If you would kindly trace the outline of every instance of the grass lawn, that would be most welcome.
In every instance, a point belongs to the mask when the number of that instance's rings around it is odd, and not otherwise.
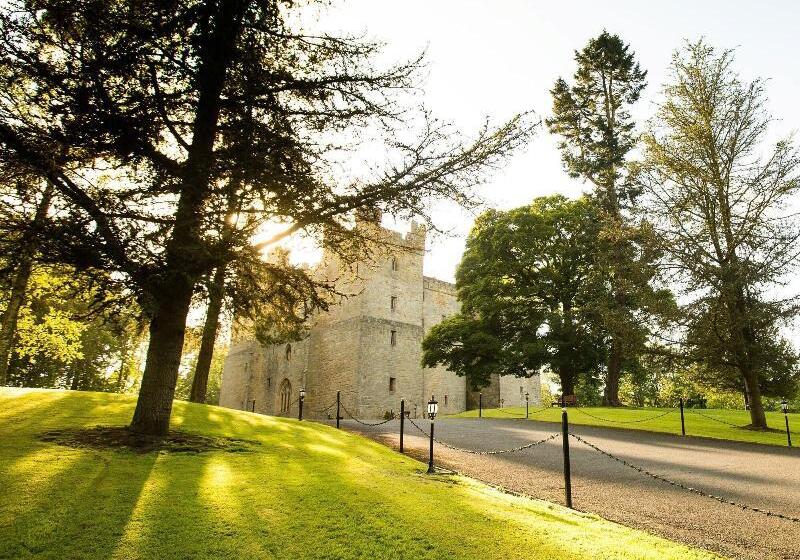
[[[687,435],[783,446],[787,444],[784,415],[778,412],[767,412],[768,427],[779,431],[760,432],[744,428],[750,423],[749,412],[742,410],[710,409],[701,410],[685,409],[685,423]],[[568,409],[570,423],[575,424],[681,434],[680,409],[616,407],[582,407]],[[529,419],[535,421],[561,422],[561,409],[557,407],[542,409],[531,405]],[[483,418],[525,418],[525,406],[483,410]],[[800,414],[790,413],[789,418],[793,445],[800,446]],[[478,417],[478,410],[471,410],[452,417]],[[669,414],[660,416],[670,410]]]
[[[372,559],[609,558],[696,559],[715,556],[549,503],[511,496],[462,476],[423,475],[423,465],[365,438],[315,423],[283,419],[176,401],[172,427],[196,434],[239,438],[259,442],[251,452],[155,452],[139,454],[129,451],[74,448],[39,441],[36,434],[55,429],[125,424],[133,414],[134,397],[94,393],[0,389],[0,558],[116,559],[231,558],[355,558]]]

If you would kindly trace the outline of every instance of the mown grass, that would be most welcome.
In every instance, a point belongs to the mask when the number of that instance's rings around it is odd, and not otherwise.
[[[212,451],[201,453],[156,452],[146,453],[66,447],[40,440],[37,435],[48,430],[125,424],[132,414],[134,398],[116,395],[52,391],[0,390],[0,558],[158,559],[189,558],[381,559],[594,558],[710,559],[715,556],[549,503],[511,496],[462,476],[423,475],[423,465],[370,440],[326,426],[176,401],[172,427],[208,437],[233,437],[255,442],[248,452]]]
[[[787,444],[784,415],[778,412],[767,412],[768,425],[773,431],[756,431],[747,428],[750,422],[749,412],[742,410],[708,409],[700,410],[685,409],[686,435],[782,446]],[[569,423],[573,424],[630,429],[677,434],[682,434],[679,409],[618,407],[569,407],[568,412]],[[542,408],[531,406],[529,412],[529,419],[533,421],[561,422],[561,409],[557,407]],[[484,409],[482,414],[483,418],[525,418],[525,406],[521,407],[505,407],[501,409]],[[793,445],[800,446],[800,414],[790,413],[789,418]],[[452,417],[478,418],[478,410],[471,410]]]

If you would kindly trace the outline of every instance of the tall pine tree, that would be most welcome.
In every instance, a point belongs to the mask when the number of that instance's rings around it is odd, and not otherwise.
[[[577,68],[571,85],[564,79],[557,80],[551,92],[553,99],[553,116],[546,121],[551,132],[560,136],[559,146],[566,171],[571,177],[583,179],[593,185],[592,198],[599,207],[602,225],[597,258],[611,288],[608,299],[600,306],[608,334],[608,346],[603,403],[612,406],[621,404],[618,397],[620,379],[626,369],[634,366],[644,351],[647,338],[647,327],[641,320],[642,313],[660,313],[671,301],[669,294],[654,289],[652,284],[657,271],[656,262],[658,257],[650,227],[645,223],[636,223],[632,211],[639,193],[631,176],[628,156],[637,143],[636,125],[629,109],[638,101],[646,84],[646,71],[642,70],[629,46],[617,36],[605,32],[590,40],[584,49],[575,53]]]
[[[124,280],[149,318],[150,345],[131,428],[138,433],[163,434],[168,431],[188,312],[199,282],[220,266],[235,262],[252,298],[281,298],[285,294],[315,304],[318,287],[305,272],[267,263],[252,238],[266,221],[287,228],[275,238],[301,232],[347,253],[360,244],[350,219],[358,208],[376,206],[404,218],[417,211],[430,196],[469,202],[469,189],[530,136],[532,129],[521,116],[497,127],[487,125],[468,140],[453,134],[449,126],[429,117],[413,97],[423,63],[419,58],[387,67],[376,66],[382,45],[353,36],[332,36],[305,28],[307,7],[280,0],[186,0],[123,2],[116,0],[8,0],[0,9],[0,142],[0,161],[13,161],[52,183],[61,211],[42,231],[40,251],[48,258],[115,273],[107,277]],[[222,243],[219,228],[232,187],[250,219]],[[385,157],[357,176],[340,172],[368,146]]]

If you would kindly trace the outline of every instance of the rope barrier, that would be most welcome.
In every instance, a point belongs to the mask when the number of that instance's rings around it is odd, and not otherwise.
[[[480,451],[463,448],[451,445],[434,438],[434,442],[447,448],[453,450],[476,455],[497,455],[515,452],[531,448],[547,442],[559,437],[562,434],[556,433],[548,437],[541,440],[522,445],[517,447],[503,450]],[[418,430],[423,433],[426,437],[430,437],[430,433],[426,431],[414,422],[412,419],[408,418],[408,421]]]
[[[729,426],[736,427],[741,427],[740,425],[736,424],[720,419],[714,417],[700,412],[694,409],[687,408],[683,410],[691,411],[692,413],[712,420]]]
[[[382,425],[397,418],[396,414],[392,414],[391,417],[379,422],[373,423],[363,421],[354,416],[344,405],[340,403],[341,408],[345,411],[345,413],[349,415],[351,419],[352,419],[358,423],[363,425],[372,427]]]
[[[663,417],[676,411],[671,409],[663,413],[649,417],[644,419],[626,420],[628,421],[618,420],[614,420],[600,417],[593,414],[587,412],[577,407],[572,409],[580,413],[593,418],[599,420],[612,423],[625,424],[639,423],[648,421]]]
[[[298,403],[300,399],[298,398],[291,402],[287,405],[287,410],[276,413],[275,416],[282,417],[288,417],[288,415],[293,414],[291,410],[292,406]]]
[[[312,409],[311,412],[316,414],[321,413],[327,412],[333,407],[336,405],[336,401],[334,400],[331,404],[324,408],[318,409]]]
[[[507,412],[501,408],[495,409],[498,412],[511,416],[512,415],[516,416],[518,413],[523,415],[516,418],[522,419],[526,418],[523,412]],[[537,414],[546,410],[551,410],[551,407],[544,407],[544,408],[533,410],[529,410],[529,415]]]
[[[723,497],[711,494],[695,488],[651,472],[646,469],[633,464],[604,450],[580,437],[570,432],[569,436],[607,457],[655,480],[671,485],[700,496],[716,500],[716,501],[768,516],[790,521],[794,523],[800,523],[800,518],[795,517],[748,505],[733,501]]]

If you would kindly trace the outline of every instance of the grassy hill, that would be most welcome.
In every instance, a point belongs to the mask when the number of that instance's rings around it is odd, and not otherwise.
[[[687,559],[715,557],[585,514],[569,511],[552,504],[511,496],[461,476],[423,475],[423,465],[364,438],[315,423],[283,419],[176,401],[173,428],[213,437],[232,437],[255,442],[246,451],[170,452],[135,453],[131,451],[68,447],[40,440],[38,435],[49,430],[125,424],[133,413],[133,397],[94,393],[0,389],[0,558],[101,558],[125,559],[190,558],[381,559],[528,558],[618,558]]]
[[[707,409],[700,410],[686,409],[685,414],[686,435],[782,446],[787,444],[784,415],[778,412],[767,412],[767,422],[772,431],[764,432],[751,430],[746,428],[750,421],[749,412],[741,410]],[[641,430],[681,435],[680,413],[678,409],[619,407],[582,407],[568,409],[570,424]],[[529,412],[529,419],[533,421],[561,422],[561,408],[555,407],[542,409],[531,406]],[[497,409],[484,409],[482,413],[483,418],[525,418],[525,406]],[[792,413],[789,417],[793,445],[800,445],[800,414]],[[452,417],[478,418],[478,410],[469,410]]]

